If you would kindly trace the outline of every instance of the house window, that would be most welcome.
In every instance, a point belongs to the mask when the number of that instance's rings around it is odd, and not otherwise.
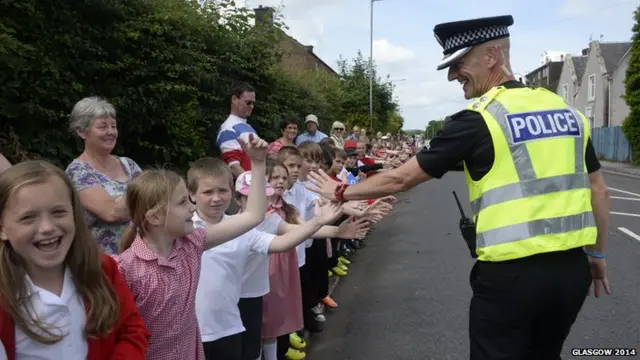
[[[596,82],[595,74],[593,74],[589,76],[588,81],[588,100],[590,101],[594,101],[595,99],[595,85],[596,87],[595,80]]]
[[[569,102],[568,91],[568,84],[564,84],[562,90],[562,95],[565,101],[566,102],[568,103]]]

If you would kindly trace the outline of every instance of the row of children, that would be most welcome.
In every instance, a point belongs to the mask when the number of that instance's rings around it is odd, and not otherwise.
[[[129,185],[125,198],[133,221],[121,241],[122,253],[112,258],[101,253],[84,222],[84,211],[70,182],[61,169],[42,161],[29,161],[18,164],[0,174],[0,337],[6,359],[257,359],[262,354],[266,360],[276,360],[280,339],[286,354],[290,337],[304,326],[305,297],[315,300],[318,294],[301,290],[312,278],[313,271],[304,264],[308,238],[361,238],[369,227],[365,215],[377,219],[389,211],[392,198],[363,207],[359,204],[339,204],[321,200],[304,186],[305,175],[328,162],[322,163],[314,146],[281,149],[279,160],[266,160],[266,143],[254,135],[247,142],[242,141],[243,149],[251,159],[252,173],[243,173],[234,184],[228,166],[218,159],[207,158],[196,161],[189,171],[186,183],[178,174],[167,170],[146,170]],[[241,204],[241,213],[231,216],[224,214],[232,199]],[[345,214],[360,216],[359,220],[350,218],[336,226],[326,226],[344,218]]]

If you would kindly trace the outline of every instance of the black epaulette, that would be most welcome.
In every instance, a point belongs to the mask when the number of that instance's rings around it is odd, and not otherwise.
[[[445,118],[445,123],[450,120],[452,119],[456,119],[463,118],[471,116],[476,116],[480,114],[478,112],[467,109],[462,110],[446,117]]]

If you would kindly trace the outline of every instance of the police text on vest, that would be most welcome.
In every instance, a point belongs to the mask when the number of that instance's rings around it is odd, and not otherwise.
[[[514,144],[547,138],[564,137],[577,137],[581,136],[580,119],[575,116],[573,111],[566,109],[560,109],[556,110],[552,110],[509,114],[505,116],[510,129],[512,140]]]

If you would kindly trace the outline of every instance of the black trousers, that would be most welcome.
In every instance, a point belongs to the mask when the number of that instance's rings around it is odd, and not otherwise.
[[[290,346],[290,344],[289,335],[283,335],[277,338],[277,359],[280,360],[286,360],[285,356]]]
[[[242,360],[242,333],[232,335],[210,342],[203,342],[203,346],[206,360]]]
[[[242,333],[241,345],[242,349],[242,360],[255,360],[260,357],[262,346],[261,332],[262,328],[263,297],[259,297],[255,298],[241,298],[238,304],[238,306],[243,324],[246,330]]]
[[[317,293],[317,289],[311,281],[310,270],[311,266],[309,263],[309,259],[306,259],[305,264],[299,268],[301,284],[302,304],[304,327],[308,329],[316,326],[314,315],[311,309],[318,304],[316,299],[315,301],[315,294]]]
[[[327,255],[327,243],[326,239],[315,239],[311,247],[306,249],[306,262],[310,267],[309,271],[310,281],[315,288],[314,299],[314,304],[310,307],[312,308],[317,305],[319,301],[328,295],[329,283],[329,278],[327,269],[329,264],[329,259]]]
[[[332,251],[332,257],[328,259],[327,264],[327,270],[331,270],[333,268],[338,265],[341,247],[343,246],[342,239],[336,238],[331,238]],[[332,225],[339,226],[343,222],[348,219],[348,216],[344,215]]]
[[[328,259],[327,266],[327,270],[330,270],[338,265],[339,261],[338,259],[340,255],[340,249],[342,245],[342,240],[338,238],[331,238],[332,252],[332,257]]]
[[[592,279],[587,257],[579,248],[566,251],[541,254],[520,259],[494,263],[477,261],[471,272],[470,279],[473,295],[470,305],[469,326],[471,360],[558,360],[564,343],[587,295]]]

